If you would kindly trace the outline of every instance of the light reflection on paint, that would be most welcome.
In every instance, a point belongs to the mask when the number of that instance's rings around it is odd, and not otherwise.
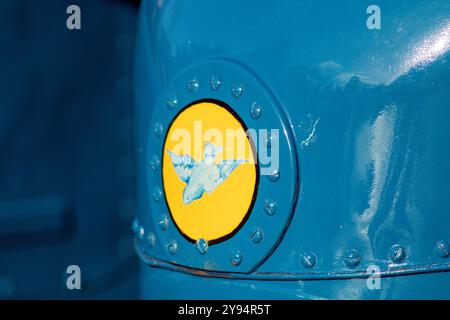
[[[398,116],[397,105],[389,105],[384,107],[375,119],[364,126],[360,130],[356,141],[355,150],[355,157],[356,161],[353,174],[359,182],[369,186],[369,193],[367,199],[367,207],[362,211],[357,211],[352,213],[352,218],[354,231],[349,233],[357,236],[362,255],[366,261],[375,261],[375,258],[369,230],[372,222],[377,214],[387,182],[389,173],[389,164],[393,150],[395,131],[395,126]],[[365,280],[357,285],[352,282],[337,286],[334,295],[339,299],[362,299],[367,289]],[[342,252],[338,250],[338,257],[342,256]]]
[[[410,53],[406,54],[403,64],[399,69],[399,72],[392,78],[390,82],[394,81],[399,77],[406,73],[413,68],[419,67],[423,67],[432,62],[450,50],[450,20],[446,25],[430,35],[420,42],[412,49]]]
[[[395,106],[387,106],[375,120],[368,133],[365,133],[364,136],[368,137],[370,141],[361,141],[362,145],[357,148],[361,153],[356,155],[356,159],[363,159],[364,164],[359,164],[364,166],[366,170],[372,171],[372,181],[369,182],[371,190],[369,196],[368,203],[369,207],[361,213],[355,213],[354,220],[356,224],[357,232],[361,238],[368,238],[369,225],[378,209],[382,193],[387,177],[394,136],[394,129],[397,112]],[[368,151],[365,146],[368,145]]]

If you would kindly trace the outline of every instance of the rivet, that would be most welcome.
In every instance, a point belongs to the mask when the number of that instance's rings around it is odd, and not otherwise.
[[[134,233],[138,238],[142,239],[144,236],[145,232],[144,228],[140,225],[137,219],[134,219],[133,223],[132,224],[132,229]]]
[[[166,106],[170,109],[172,109],[176,107],[178,103],[178,100],[176,96],[172,94],[172,95],[169,96],[166,102]]]
[[[391,247],[389,251],[389,258],[395,263],[401,263],[406,257],[406,250],[401,246],[397,244]]]
[[[169,221],[166,215],[161,215],[158,220],[158,224],[161,229],[162,230],[164,231],[168,229]]]
[[[135,218],[132,223],[132,230],[134,234],[137,234],[139,229],[140,225],[137,219],[138,218]]]
[[[257,102],[253,102],[250,109],[250,114],[253,119],[257,119],[261,116],[262,112],[262,108]]]
[[[199,89],[199,84],[200,86],[199,81],[195,78],[191,80],[188,83],[187,88],[190,93],[194,93],[195,92]]]
[[[156,242],[156,238],[154,233],[153,232],[149,232],[149,234],[147,236],[147,242],[150,248],[153,248],[155,246]]]
[[[311,252],[305,252],[307,253],[303,253],[301,257],[301,261],[302,265],[306,268],[311,268],[315,266],[317,262],[317,259],[315,254]]]
[[[154,133],[156,137],[161,137],[163,132],[163,124],[160,122],[156,122],[154,126]]]
[[[448,241],[444,240],[440,240],[435,243],[435,252],[439,257],[444,258],[448,258],[450,255],[450,244]]]
[[[263,240],[264,236],[263,230],[261,228],[257,227],[251,232],[250,237],[253,243],[258,244]]]
[[[145,234],[145,230],[143,226],[139,226],[137,231],[137,235],[139,239],[143,239]]]
[[[238,98],[242,95],[244,91],[244,87],[243,84],[242,84],[233,85],[233,86],[231,90],[232,94],[234,98]]]
[[[276,213],[277,209],[277,205],[276,202],[270,199],[267,199],[265,202],[264,209],[265,213],[270,216],[272,216]]]
[[[212,76],[210,80],[210,86],[212,90],[218,90],[220,87],[222,83],[222,82],[219,76]]]
[[[208,248],[208,242],[204,239],[202,238],[197,240],[196,245],[197,249],[200,254],[205,254],[207,252]]]
[[[178,245],[177,247],[177,242],[174,240],[172,240],[172,242],[171,240],[167,246],[167,248],[170,254],[175,255]]]
[[[156,186],[157,187],[154,187],[153,193],[153,197],[154,201],[159,202],[162,196],[162,189],[161,191],[160,187]]]
[[[231,264],[231,265],[236,266],[240,265],[242,261],[242,256],[239,250],[235,249],[233,249],[229,251],[229,260]]]
[[[158,156],[157,155],[153,155],[150,160],[150,165],[152,169],[152,170],[156,171],[159,167],[160,165],[160,161]]]
[[[344,252],[344,256],[343,256],[346,266],[350,268],[353,268],[359,265],[361,261],[361,257],[358,252],[354,249],[349,249]]]
[[[277,182],[278,181],[280,177],[280,173],[279,170],[276,169],[272,171],[268,176],[269,181],[273,182]]]

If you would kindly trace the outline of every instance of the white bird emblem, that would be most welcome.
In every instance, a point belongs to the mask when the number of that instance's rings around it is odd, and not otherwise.
[[[167,149],[168,154],[169,154],[176,173],[181,180],[186,183],[183,193],[183,203],[186,205],[192,203],[193,201],[201,198],[205,192],[213,192],[238,166],[247,161],[243,160],[224,160],[214,165],[214,160],[217,154],[223,151],[223,147],[218,147],[206,141],[204,148],[203,160],[196,161],[188,155],[177,155]]]

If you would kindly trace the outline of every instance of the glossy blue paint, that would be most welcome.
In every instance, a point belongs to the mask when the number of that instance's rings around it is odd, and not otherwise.
[[[450,134],[447,124],[450,96],[450,3],[446,1],[376,1],[381,8],[382,30],[366,29],[366,9],[372,1],[300,1],[206,1],[186,2],[170,1],[144,2],[141,9],[136,57],[136,100],[138,125],[139,171],[139,219],[145,227],[151,227],[162,210],[151,208],[149,192],[155,183],[147,178],[154,145],[149,139],[149,131],[156,118],[171,121],[165,103],[174,99],[168,94],[181,90],[177,81],[210,76],[241,75],[240,71],[230,71],[237,65],[251,75],[250,84],[260,84],[264,88],[256,93],[271,96],[270,103],[262,105],[262,116],[268,108],[281,111],[267,126],[273,128],[278,120],[292,138],[290,153],[297,165],[296,196],[276,202],[285,206],[291,202],[295,205],[289,225],[285,220],[286,233],[278,230],[279,240],[265,258],[258,252],[253,251],[254,243],[232,244],[245,255],[246,251],[262,261],[253,268],[242,267],[243,274],[228,271],[220,263],[218,268],[200,267],[211,252],[189,259],[196,248],[178,239],[179,253],[187,255],[181,260],[172,260],[158,252],[166,241],[157,230],[156,251],[147,252],[137,243],[138,252],[149,265],[163,269],[143,267],[143,297],[190,297],[177,289],[181,283],[204,290],[210,299],[230,296],[253,297],[252,285],[263,291],[263,297],[320,298],[450,298],[450,260],[442,245],[436,249],[436,242],[444,243],[450,239],[449,197],[450,150],[447,146]],[[379,266],[382,275],[381,290],[369,291],[365,285],[366,269],[372,265]],[[217,93],[203,89],[201,80],[195,98],[207,98],[214,94],[229,93],[229,83],[222,82]],[[246,123],[256,121],[249,110],[233,103],[229,106],[235,107]],[[314,252],[315,265],[305,269],[302,259],[305,252]],[[210,61],[230,61],[229,68],[219,69]],[[179,96],[175,108],[182,108],[187,102]],[[257,196],[266,199],[273,194],[262,190]],[[308,282],[298,293],[297,281]],[[228,246],[239,237],[239,233],[223,245]],[[289,185],[276,191],[289,194]],[[270,229],[263,223],[265,240]],[[158,296],[151,292],[155,286],[159,287]],[[256,208],[250,217],[259,215]],[[281,214],[290,215],[285,207]],[[280,169],[280,181],[285,177]]]

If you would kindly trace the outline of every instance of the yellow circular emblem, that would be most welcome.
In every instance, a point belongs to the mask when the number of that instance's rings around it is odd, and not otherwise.
[[[175,118],[170,126],[165,139],[162,162],[162,169],[164,192],[171,215],[179,231],[192,242],[204,238],[210,245],[226,239],[236,233],[246,220],[252,208],[256,195],[259,176],[256,163],[256,152],[246,132],[247,128],[231,108],[221,102],[213,100],[204,100],[193,103],[182,110]]]

